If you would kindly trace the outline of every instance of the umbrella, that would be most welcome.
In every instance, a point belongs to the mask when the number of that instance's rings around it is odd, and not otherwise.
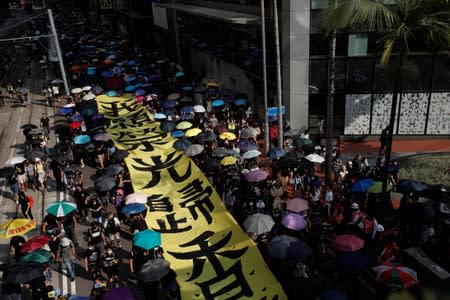
[[[34,251],[33,251],[23,256],[20,260],[22,262],[31,262],[44,263],[48,263],[49,259],[52,257],[51,252],[43,249],[39,249]]]
[[[140,193],[134,193],[127,195],[125,199],[125,203],[128,204],[135,203],[146,204],[148,196],[146,194]]]
[[[50,241],[50,237],[46,235],[39,235],[30,239],[21,246],[21,252],[22,254],[31,252],[35,250],[39,249],[43,247]]]
[[[184,152],[186,156],[192,157],[197,155],[203,152],[204,148],[202,145],[198,144],[191,144]]]
[[[43,133],[41,129],[36,128],[31,130],[27,133],[30,135],[34,135],[33,136],[39,135]]]
[[[69,119],[72,122],[80,122],[84,120],[83,116],[79,114],[74,114],[70,116]]]
[[[233,150],[225,148],[226,147],[219,147],[212,151],[212,156],[217,157],[223,157],[233,155]]]
[[[268,176],[268,174],[266,171],[259,169],[256,169],[252,170],[246,174],[245,179],[249,182],[255,183],[258,182],[265,180]]]
[[[184,106],[180,111],[185,114],[190,114],[195,112],[192,106]]]
[[[172,121],[164,120],[163,120],[160,125],[160,129],[166,132],[170,132],[174,130],[176,126],[176,123]]]
[[[295,198],[287,200],[287,210],[298,213],[309,209],[309,204],[307,200],[299,198]]]
[[[314,257],[312,248],[306,243],[302,240],[298,240],[290,245],[289,250],[289,256],[296,259],[302,263],[305,264],[312,262]]]
[[[183,89],[182,90],[185,92],[189,92],[193,90],[193,87],[191,86],[185,86],[181,88]]]
[[[136,233],[133,237],[133,245],[148,250],[161,245],[161,233],[153,230],[146,229]]]
[[[130,288],[126,287],[122,287],[120,288],[114,288],[110,289],[104,294],[100,297],[100,300],[137,300],[142,298],[140,297],[139,297],[135,291]]]
[[[71,90],[71,93],[76,94],[84,92],[83,91],[83,89],[81,88],[75,88]]]
[[[396,186],[396,191],[401,193],[408,194],[414,192],[419,192],[424,190],[427,189],[427,185],[424,183],[416,180],[410,179],[401,179]]]
[[[39,127],[33,124],[28,123],[23,125],[19,128],[24,129],[34,129]]]
[[[109,78],[113,75],[112,74],[110,71],[106,70],[104,71],[102,71],[100,75],[104,78]]]
[[[86,104],[81,107],[81,114],[85,116],[91,116],[93,115],[97,112],[97,108],[96,104],[92,103],[88,104]]]
[[[178,100],[180,98],[180,94],[176,93],[172,93],[171,95],[170,93],[167,97],[167,100]]]
[[[416,193],[420,196],[442,201],[448,201],[450,194],[450,188],[443,185],[431,185],[429,186],[424,190]]]
[[[135,80],[136,80],[136,76],[134,75],[127,75],[129,76],[125,76],[124,79],[126,82],[131,82]]]
[[[244,139],[255,138],[258,134],[258,132],[256,128],[250,127],[246,127],[242,129],[240,134],[240,138]]]
[[[202,143],[205,142],[211,142],[216,140],[216,136],[213,132],[207,131],[209,132],[203,132],[196,136],[196,140]]]
[[[116,92],[117,91],[112,90],[108,91],[107,90],[106,96],[111,97],[116,97],[120,95]]]
[[[246,229],[247,232],[251,233],[258,234],[258,235],[266,232],[270,232],[275,223],[270,215],[263,214],[259,213],[255,213],[257,214],[250,215],[244,220],[243,224]]]
[[[14,236],[22,235],[32,230],[36,227],[36,223],[34,220],[26,219],[22,219],[18,218],[20,219],[13,219],[1,225],[0,226],[0,238],[10,238]]]
[[[110,190],[115,187],[116,183],[115,178],[108,175],[104,175],[95,179],[94,183],[94,187],[96,191],[101,192],[105,192]]]
[[[111,140],[112,138],[107,134],[103,132],[99,132],[95,134],[93,139],[97,141],[101,141],[106,142]]]
[[[165,114],[161,113],[157,113],[153,115],[154,119],[157,120],[167,119],[167,116]]]
[[[247,99],[243,98],[238,99],[234,100],[234,104],[237,106],[245,106],[247,103]]]
[[[75,137],[74,136],[73,142],[74,140],[74,143],[79,145],[88,144],[91,140],[89,136],[90,135],[79,135]]]
[[[204,163],[204,167],[206,172],[214,172],[220,169],[221,165],[219,160],[210,158]]]
[[[250,140],[241,140],[235,145],[243,152],[245,152],[251,150],[256,150],[259,148],[257,144],[254,141]]]
[[[15,173],[15,168],[13,167],[4,167],[0,169],[0,177],[10,177],[14,175]]]
[[[284,149],[278,148],[271,148],[266,154],[266,156],[272,159],[278,159],[286,155],[286,151]]]
[[[194,112],[199,113],[205,113],[206,111],[205,107],[201,105],[197,105],[193,106],[193,108]]]
[[[300,130],[296,129],[291,129],[291,130],[284,132],[284,136],[286,137],[290,137],[297,136],[301,135],[301,134]]]
[[[166,100],[162,102],[162,107],[166,109],[169,109],[174,107],[177,106],[178,102],[174,100]]]
[[[189,140],[182,138],[183,139],[176,140],[173,145],[173,148],[179,151],[183,151],[183,152],[187,150],[190,145],[192,144]]]
[[[84,86],[82,89],[83,91],[88,92],[93,88],[90,86]]]
[[[128,158],[129,153],[125,150],[116,150],[112,156],[113,160],[116,162],[117,162],[124,160],[127,156]]]
[[[94,86],[91,90],[91,91],[94,95],[98,95],[102,93],[105,90],[102,87],[98,86]]]
[[[170,272],[170,263],[166,260],[163,258],[158,258],[156,259],[151,259],[146,262],[142,267],[137,276],[141,281],[146,282],[151,282],[160,280],[160,279]]]
[[[142,96],[146,94],[145,90],[141,89],[139,89],[135,91],[134,94],[136,96]]]
[[[145,211],[147,209],[145,205],[144,204],[136,203],[132,203],[127,205],[126,205],[122,208],[121,213],[127,215],[138,214]]]
[[[275,237],[268,243],[267,249],[270,255],[275,258],[281,259],[285,259],[289,257],[290,257],[290,249],[291,245],[292,245],[299,241],[297,238],[287,235],[280,235]]]
[[[181,122],[176,125],[176,129],[183,130],[185,130],[190,128],[194,125],[193,124],[187,121],[183,121]]]
[[[401,264],[388,262],[372,268],[376,275],[377,281],[385,283],[392,290],[407,288],[418,284],[417,273],[413,270],[409,268],[402,266]]]
[[[186,137],[194,137],[198,135],[202,132],[202,130],[198,128],[190,128],[192,129],[188,129],[185,134]]]
[[[104,115],[100,114],[94,114],[91,118],[92,121],[98,120],[102,120],[104,119]]]
[[[60,84],[64,83],[64,81],[60,79],[55,79],[50,82],[53,84]]]
[[[250,151],[246,151],[242,156],[243,159],[250,159],[258,157],[261,155],[261,152],[257,150],[248,150]]]
[[[43,159],[46,154],[39,148],[33,148],[32,150],[26,151],[25,156],[27,159],[33,162],[37,159],[35,158]]]
[[[302,148],[305,146],[312,145],[313,143],[314,142],[310,139],[305,138],[301,138],[297,140],[297,145],[296,143],[297,148],[303,149]]]
[[[374,184],[374,180],[371,178],[367,178],[358,181],[353,184],[350,191],[358,193],[356,192],[364,193]]]
[[[368,267],[369,263],[369,259],[367,255],[359,251],[355,251],[357,252],[346,252],[338,253],[336,256],[336,265],[342,270],[348,272],[356,272]]]
[[[379,181],[375,181],[373,185],[366,191],[369,193],[381,193],[382,191],[382,185],[383,183]],[[387,191],[391,191],[392,189],[393,188],[391,184],[387,184]]]
[[[83,100],[85,101],[88,101],[96,99],[96,97],[94,93],[90,92],[88,93],[87,94],[83,96]]]
[[[71,129],[73,129],[80,128],[82,123],[78,121],[73,121],[75,122],[70,123],[70,125],[69,125]]]
[[[226,102],[222,99],[217,99],[211,102],[211,104],[212,107],[219,107],[224,105],[225,103]]]
[[[322,163],[326,160],[321,156],[317,154],[313,153],[308,155],[305,157],[308,161],[315,163]]]
[[[364,246],[364,241],[355,235],[351,234],[344,234],[338,236],[332,241],[333,247],[337,250],[344,252],[353,252],[362,249]]]
[[[25,157],[21,156],[15,156],[9,159],[5,162],[5,165],[15,165],[23,162],[27,159]]]
[[[51,214],[57,217],[63,217],[67,215],[76,210],[77,206],[73,203],[68,201],[63,200],[61,201],[57,201],[52,203],[48,205],[46,209],[47,213]]]
[[[224,157],[220,162],[223,166],[226,166],[235,164],[238,160],[236,157],[230,156],[226,156],[228,157]]]
[[[43,276],[43,272],[44,270],[42,264],[34,262],[30,262],[26,263],[20,263],[13,265],[8,268],[8,274],[7,281],[11,283],[20,283],[22,284],[31,281],[36,278]]]
[[[219,136],[220,139],[224,140],[226,139],[231,141],[232,140],[236,139],[236,135],[234,133],[230,132],[222,132]]]
[[[172,131],[171,134],[172,136],[176,138],[180,138],[184,136],[184,132],[180,130],[174,130],[176,131]]]
[[[59,115],[65,115],[70,114],[74,112],[74,109],[71,107],[63,107],[59,109],[58,112]]]
[[[112,164],[114,165],[109,165],[106,169],[106,175],[111,176],[115,176],[124,170],[124,168],[122,164]]]
[[[125,92],[131,92],[136,89],[136,86],[134,85],[129,85],[125,87]]]
[[[306,228],[307,226],[307,222],[301,215],[294,213],[289,213],[283,217],[281,224],[287,228],[296,231],[300,231]]]
[[[59,124],[55,126],[55,133],[61,135],[66,135],[66,136],[70,134],[71,133],[71,129],[69,125],[67,124]]]
[[[186,74],[185,73],[180,71],[175,73],[175,77],[178,78],[182,77]]]

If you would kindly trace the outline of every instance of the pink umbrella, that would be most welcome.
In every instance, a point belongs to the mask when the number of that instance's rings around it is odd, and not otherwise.
[[[299,198],[292,198],[294,199],[289,199],[287,202],[287,210],[298,213],[309,209],[309,204],[307,200]]]
[[[139,103],[144,101],[145,99],[146,101],[146,97],[142,95],[141,96],[137,96],[135,99],[136,102]]]
[[[340,235],[335,238],[332,243],[334,248],[337,250],[344,252],[354,252],[363,248],[364,246],[364,241],[355,235],[351,234],[343,234],[345,235]]]
[[[282,221],[282,225],[289,229],[296,231],[300,231],[306,228],[307,226],[307,222],[301,215],[293,213],[289,213],[284,217]]]
[[[256,170],[252,170],[248,173],[247,174],[245,178],[248,182],[252,182],[254,183],[259,182],[264,180],[268,177],[268,173],[266,171],[259,169],[254,169]]]
[[[142,193],[134,193],[127,195],[125,199],[125,204],[138,203],[142,204],[146,204],[147,202],[147,195]]]

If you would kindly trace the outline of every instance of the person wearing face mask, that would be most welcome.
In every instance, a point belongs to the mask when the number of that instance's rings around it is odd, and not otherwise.
[[[76,259],[75,247],[71,239],[67,238],[64,234],[63,236],[60,243],[60,255],[59,255],[65,265],[67,270],[67,274],[70,278],[72,282],[75,281],[74,262],[75,257]]]
[[[101,276],[100,266],[100,262],[101,254],[100,250],[97,246],[96,248],[94,243],[90,241],[88,244],[88,249],[85,251],[84,256],[84,263],[86,272],[92,274],[93,278],[98,278],[96,277]]]
[[[118,259],[117,255],[113,249],[109,244],[105,248],[105,252],[102,257],[102,263],[104,272],[106,273],[108,277],[108,281],[112,288],[113,287],[118,287],[119,278],[118,263]]]

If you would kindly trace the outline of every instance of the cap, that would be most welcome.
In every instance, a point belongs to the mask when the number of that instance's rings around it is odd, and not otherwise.
[[[359,207],[358,203],[352,203],[351,206],[352,209],[357,210],[359,209]]]
[[[35,162],[41,161],[42,160],[38,157],[36,157],[35,160]]]

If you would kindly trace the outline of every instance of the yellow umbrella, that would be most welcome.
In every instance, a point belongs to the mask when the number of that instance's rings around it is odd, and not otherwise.
[[[219,137],[220,139],[225,140],[225,139],[232,140],[236,139],[236,135],[234,133],[230,132],[224,132],[219,135]]]
[[[176,125],[176,129],[183,130],[191,128],[193,125],[192,123],[185,121],[183,121],[181,122]]]
[[[186,137],[194,137],[198,135],[202,132],[202,130],[198,128],[193,128],[188,130],[187,130],[185,134]]]
[[[225,157],[219,162],[224,166],[232,165],[236,163],[238,159],[236,157],[230,156],[226,156],[228,157]]]
[[[32,230],[36,227],[36,224],[34,220],[28,219],[13,219],[4,224],[0,225],[0,238],[10,238],[14,236],[22,235]]]

